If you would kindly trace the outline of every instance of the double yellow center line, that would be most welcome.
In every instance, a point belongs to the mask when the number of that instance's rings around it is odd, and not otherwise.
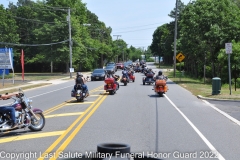
[[[74,100],[72,99],[67,101],[60,104],[45,111],[44,110],[44,115],[46,115],[52,112],[61,108],[65,106],[70,102],[71,102],[71,100]],[[103,87],[101,86],[98,87],[90,91],[90,93],[96,92],[97,91]]]
[[[45,156],[47,158],[49,154],[53,155],[55,156],[50,159],[51,160],[56,160],[61,152],[66,148],[76,135],[87,121],[97,109],[106,98],[108,96],[104,95],[100,95],[96,101],[82,114],[78,117],[66,131],[54,142],[38,159],[39,160],[44,160]],[[60,142],[66,137],[67,137],[66,139],[60,146],[56,151],[54,154],[51,153],[56,146],[60,144]],[[46,113],[48,113],[52,112],[52,110],[51,110]],[[77,126],[73,131],[73,129],[77,124]],[[79,121],[82,119],[83,119],[81,122]],[[66,136],[69,134],[70,134],[68,137]],[[57,106],[60,107],[60,106],[61,105]],[[100,88],[99,86],[98,88]],[[97,90],[96,88],[95,90]]]

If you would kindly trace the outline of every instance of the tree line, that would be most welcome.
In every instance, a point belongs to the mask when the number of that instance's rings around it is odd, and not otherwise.
[[[240,0],[198,0],[192,1],[186,5],[179,0],[178,1],[177,20],[177,53],[183,53],[185,57],[183,70],[190,75],[199,78],[203,78],[204,74],[204,65],[206,65],[206,78],[221,77],[223,82],[228,82],[228,56],[225,52],[225,43],[233,43],[233,52],[231,55],[231,71],[232,77],[236,80],[240,75],[240,18]],[[158,27],[153,34],[153,40],[150,48],[153,54],[164,56],[165,63],[173,64],[173,50],[175,25],[175,14],[176,8],[168,15],[173,18],[172,22],[164,24]]]
[[[104,22],[98,20],[97,15],[88,10],[85,3],[80,0],[45,0],[41,1],[23,0],[19,0],[15,5],[11,1],[6,9],[3,5],[0,5],[0,17],[1,21],[0,30],[0,44],[1,48],[9,47],[14,49],[14,64],[15,72],[21,72],[21,66],[20,62],[21,50],[25,51],[24,52],[25,72],[68,72],[70,65],[69,42],[69,24],[67,19],[68,15],[68,9],[70,8],[71,33],[72,57],[72,67],[78,71],[88,71],[97,68],[102,67],[104,63],[111,61],[118,62],[123,60],[134,60],[141,59],[141,55],[143,52],[141,48],[136,48],[132,46],[128,47],[126,42],[123,39],[113,40],[111,36],[112,28],[106,26]]]

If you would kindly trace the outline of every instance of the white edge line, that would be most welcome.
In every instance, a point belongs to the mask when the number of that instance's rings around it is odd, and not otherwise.
[[[168,95],[164,95],[164,97],[168,98],[167,99],[174,107],[183,117],[190,125],[200,137],[206,144],[211,150],[213,153],[216,153],[218,159],[221,160],[225,160],[225,159],[215,148],[207,139],[197,128],[183,113],[184,112],[180,112],[182,111],[178,108],[177,107],[167,96]]]
[[[216,107],[207,101],[205,100],[201,100],[203,101],[207,104],[212,108],[214,109],[229,119],[235,123],[240,126],[240,121],[239,121],[236,119],[232,117],[226,113]]]

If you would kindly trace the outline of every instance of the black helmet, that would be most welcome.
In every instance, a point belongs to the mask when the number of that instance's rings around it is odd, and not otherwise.
[[[159,71],[158,74],[159,76],[162,75],[162,71]]]

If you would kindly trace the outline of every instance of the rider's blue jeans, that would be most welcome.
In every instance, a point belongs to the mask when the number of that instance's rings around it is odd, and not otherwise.
[[[10,117],[13,123],[16,123],[15,110],[15,108],[11,106],[2,106],[4,107],[0,107],[0,112],[3,113],[10,113]]]

